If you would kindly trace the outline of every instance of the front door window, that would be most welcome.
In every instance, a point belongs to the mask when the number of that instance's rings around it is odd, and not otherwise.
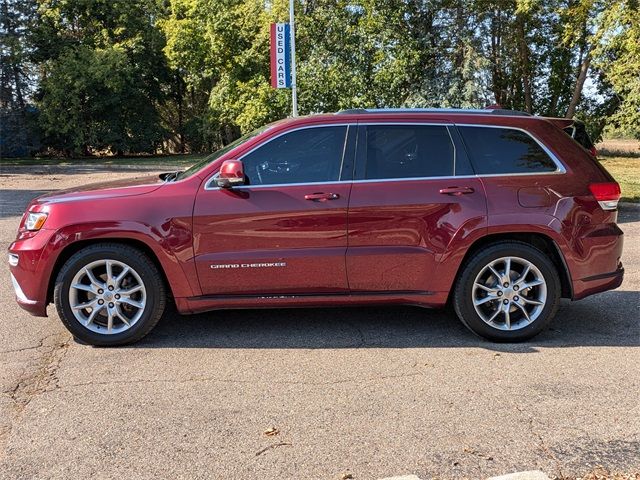
[[[275,138],[241,158],[243,163],[248,185],[274,185],[319,182],[330,182],[339,180],[342,160],[345,149],[347,126],[327,126],[321,127],[305,128],[284,134]]]

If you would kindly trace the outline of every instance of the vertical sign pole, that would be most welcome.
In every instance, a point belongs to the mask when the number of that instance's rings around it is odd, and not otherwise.
[[[295,50],[295,37],[294,14],[294,0],[289,0],[290,28],[290,37],[291,59],[291,77],[292,99],[292,116],[294,117],[298,116],[297,95],[296,69]]]

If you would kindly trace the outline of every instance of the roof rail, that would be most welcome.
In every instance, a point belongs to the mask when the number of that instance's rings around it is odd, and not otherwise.
[[[356,108],[354,109],[347,109],[336,112],[336,115],[351,114],[365,114],[388,113],[445,113],[464,114],[495,115],[518,116],[532,116],[529,113],[515,110],[501,109],[470,109],[448,108],[391,108],[369,109]]]

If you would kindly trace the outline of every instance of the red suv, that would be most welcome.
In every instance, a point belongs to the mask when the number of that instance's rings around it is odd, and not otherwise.
[[[45,316],[47,303],[54,302],[61,319],[74,336],[93,345],[116,345],[140,340],[159,322],[169,296],[181,314],[215,309],[390,304],[442,307],[450,301],[462,322],[474,333],[495,341],[521,341],[539,333],[553,317],[561,297],[575,300],[619,286],[623,280],[622,255],[623,233],[616,224],[619,186],[586,148],[593,146],[574,138],[578,125],[569,120],[544,118],[503,110],[352,110],[280,121],[253,132],[184,171],[51,193],[31,202],[20,224],[17,239],[8,249],[12,278],[19,304],[34,315]]]

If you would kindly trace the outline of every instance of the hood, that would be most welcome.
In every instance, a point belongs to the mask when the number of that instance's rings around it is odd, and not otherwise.
[[[34,200],[34,204],[50,204],[62,202],[66,202],[121,197],[140,195],[150,193],[156,190],[165,183],[158,175],[148,175],[142,177],[90,184],[63,190],[58,190],[41,196]]]

